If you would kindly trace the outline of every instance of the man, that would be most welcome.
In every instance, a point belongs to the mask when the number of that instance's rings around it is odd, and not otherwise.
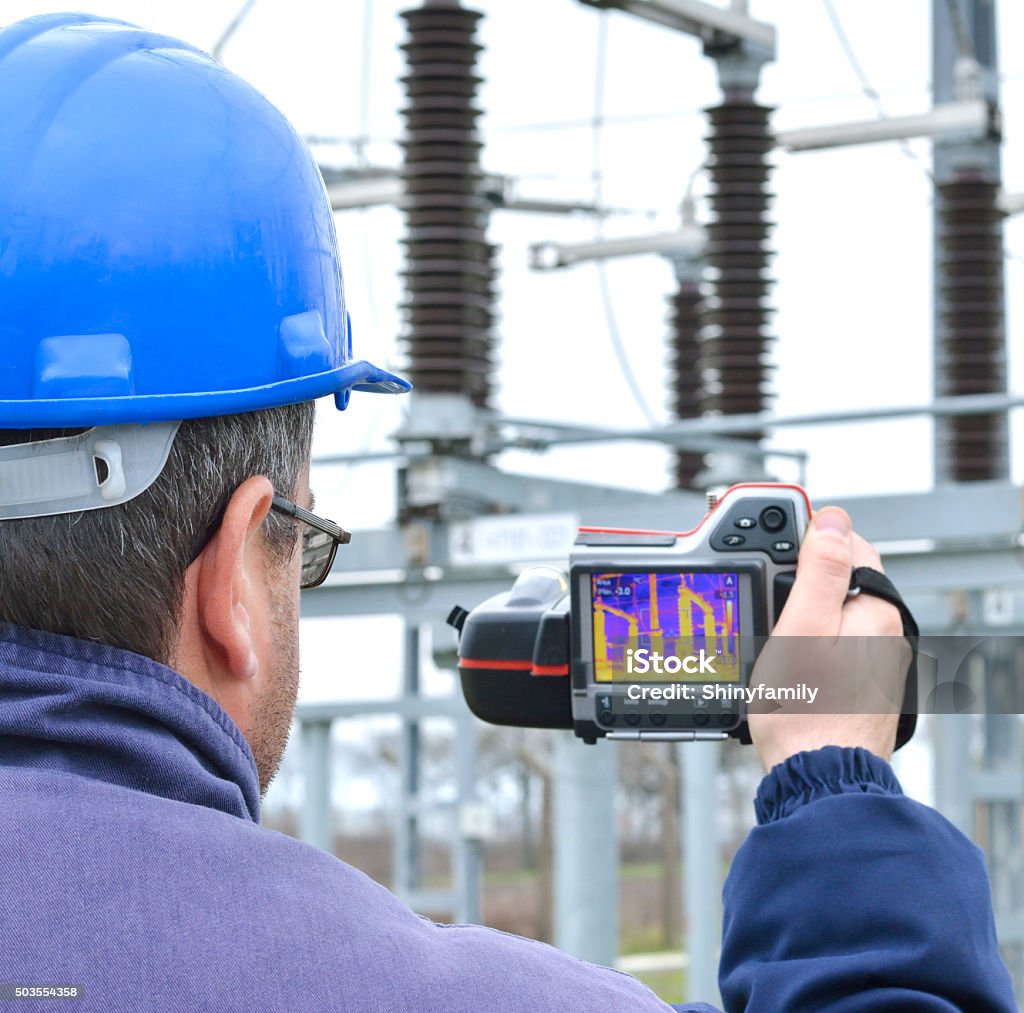
[[[546,946],[475,926],[438,926],[413,914],[390,893],[333,857],[259,827],[259,801],[281,761],[296,697],[298,590],[322,581],[347,533],[310,513],[309,458],[314,399],[333,393],[343,409],[352,390],[402,391],[405,381],[352,357],[331,216],[313,159],[280,114],[249,87],[191,46],[111,20],[71,14],[33,18],[0,31],[0,608],[0,986],[83,987],[82,1008],[101,1010],[652,1010],[666,1007],[628,975],[582,963]],[[902,797],[889,767],[896,717],[752,717],[750,730],[770,772],[758,794],[759,825],[736,858],[726,889],[722,985],[729,1010],[1011,1010],[1014,1001],[996,946],[987,882],[978,850],[934,813]],[[827,636],[899,633],[895,610],[878,600],[845,598],[852,566],[880,564],[840,510],[819,512],[804,544],[782,632]]]

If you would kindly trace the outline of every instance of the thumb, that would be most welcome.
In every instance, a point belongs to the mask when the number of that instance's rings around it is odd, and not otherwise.
[[[842,608],[848,594],[852,568],[852,525],[846,512],[837,507],[829,507],[816,512],[801,544],[794,584],[776,629],[787,635],[834,635],[839,631]]]

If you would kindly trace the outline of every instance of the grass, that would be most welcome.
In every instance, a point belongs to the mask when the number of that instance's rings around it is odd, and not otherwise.
[[[681,969],[673,971],[659,971],[645,972],[634,976],[642,981],[666,1003],[683,1003],[685,999],[685,972]]]

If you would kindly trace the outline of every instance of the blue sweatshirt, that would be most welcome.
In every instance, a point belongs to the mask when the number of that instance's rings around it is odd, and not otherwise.
[[[259,826],[258,782],[251,752],[241,732],[213,700],[171,669],[126,651],[0,625],[0,985],[80,985],[84,999],[33,1001],[36,1010],[311,1011],[636,1011],[668,1009],[645,986],[625,974],[583,963],[545,945],[477,926],[442,926],[417,916],[384,888],[330,855]],[[904,798],[887,765],[862,751],[827,749],[793,758],[766,777],[758,798],[759,825],[738,854],[726,886],[722,989],[728,1011],[1012,1010],[1016,1007],[997,951],[985,874],[978,850],[936,814]],[[21,1002],[0,1002],[0,1009],[23,1009]]]

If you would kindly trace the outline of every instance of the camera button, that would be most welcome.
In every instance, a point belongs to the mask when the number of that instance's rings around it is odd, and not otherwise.
[[[632,726],[638,725],[641,721],[641,714],[634,712],[630,712],[625,715],[625,722]]]
[[[735,547],[743,545],[745,542],[744,536],[737,534],[727,534],[722,539],[723,544],[729,547]]]
[[[756,526],[756,520],[751,517],[740,517],[734,521],[735,527],[742,529],[750,529]]]

